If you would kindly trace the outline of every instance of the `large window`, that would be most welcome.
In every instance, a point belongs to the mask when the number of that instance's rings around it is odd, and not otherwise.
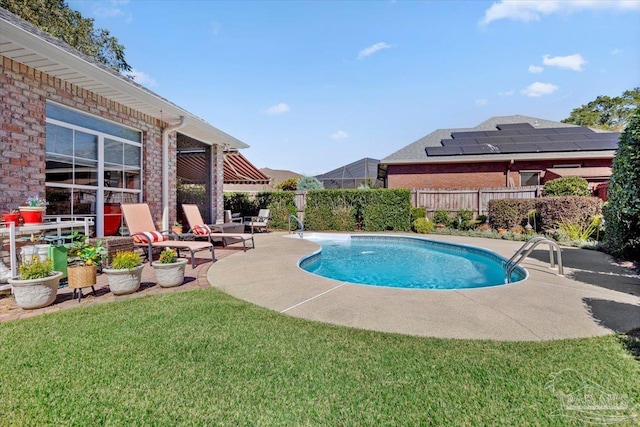
[[[46,175],[48,214],[78,216],[90,215],[96,217],[96,235],[101,236],[117,233],[120,227],[119,202],[139,202],[142,189],[141,175],[142,147],[142,134],[138,131],[47,102],[46,111],[47,118],[46,131]]]

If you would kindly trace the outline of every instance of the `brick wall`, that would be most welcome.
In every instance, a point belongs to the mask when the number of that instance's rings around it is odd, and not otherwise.
[[[613,159],[556,159],[545,161],[515,161],[512,165],[509,161],[501,162],[434,164],[388,165],[387,184],[388,188],[421,188],[444,189],[495,188],[508,186],[508,179],[513,182],[513,186],[520,186],[520,171],[542,171],[541,180],[544,176],[544,170],[551,168],[555,165],[579,164],[583,167],[611,167]]]
[[[45,105],[48,100],[142,131],[143,135],[143,198],[150,206],[154,219],[160,221],[162,214],[162,127],[169,125],[154,118],[74,85],[33,69],[11,59],[0,56],[0,109],[1,113],[0,142],[0,209],[13,209],[23,204],[29,196],[45,197]],[[170,134],[169,188],[176,188],[176,132]],[[170,192],[170,221],[175,221],[176,194],[174,190]]]

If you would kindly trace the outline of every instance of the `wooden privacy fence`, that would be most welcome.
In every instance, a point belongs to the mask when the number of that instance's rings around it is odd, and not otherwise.
[[[487,215],[489,200],[498,199],[526,199],[539,197],[542,190],[542,186],[528,186],[524,187],[492,188],[453,190],[441,189],[413,189],[411,193],[412,207],[422,207],[426,208],[428,217],[432,219],[434,211],[443,210],[453,213],[463,209],[469,209],[474,211],[475,215]]]

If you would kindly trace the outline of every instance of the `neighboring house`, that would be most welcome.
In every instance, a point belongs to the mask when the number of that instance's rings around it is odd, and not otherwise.
[[[584,127],[518,115],[494,117],[473,128],[449,129],[437,130],[381,160],[379,172],[387,188],[407,188],[452,189],[512,187],[540,185],[549,180],[565,176],[581,176],[588,180],[592,189],[610,178],[612,162],[620,134],[611,132],[600,132]]]
[[[364,184],[373,187],[377,185],[378,170],[379,160],[370,158],[364,158],[357,161],[338,168],[315,177],[324,184],[324,189],[357,188]]]
[[[1,72],[0,106],[2,117],[0,156],[0,209],[14,209],[23,204],[29,196],[45,196],[49,203],[47,214],[66,215],[90,215],[96,218],[96,235],[102,237],[104,230],[104,213],[111,212],[109,203],[144,201],[148,203],[155,220],[161,220],[160,228],[167,229],[176,216],[177,150],[198,149],[205,153],[207,162],[206,191],[207,220],[223,217],[223,149],[247,148],[246,144],[214,127],[191,113],[104,66],[0,7],[0,56]]]
[[[299,174],[299,173],[288,170],[276,170],[268,168],[261,168],[260,171],[271,178],[271,185],[272,189],[276,188],[278,184],[286,180],[291,179],[298,179],[304,175]]]

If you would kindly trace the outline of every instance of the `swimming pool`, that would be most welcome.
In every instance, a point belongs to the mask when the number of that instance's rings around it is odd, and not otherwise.
[[[505,259],[491,251],[471,246],[453,244],[415,237],[404,236],[366,235],[324,235],[316,233],[304,237],[318,243],[322,246],[321,250],[299,261],[299,267],[310,273],[337,280],[366,285],[418,289],[464,289],[494,286],[506,284],[504,268]],[[527,271],[517,266],[511,276],[511,284],[527,278]]]

